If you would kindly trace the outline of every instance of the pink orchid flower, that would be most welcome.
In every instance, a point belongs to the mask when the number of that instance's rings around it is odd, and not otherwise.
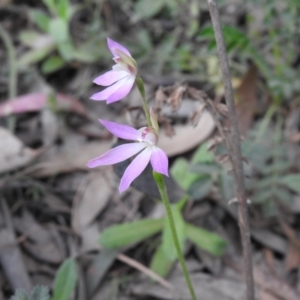
[[[110,86],[97,94],[92,95],[90,99],[95,100],[107,100],[107,104],[109,104],[120,100],[128,95],[134,84],[137,73],[137,65],[135,61],[132,57],[130,53],[125,47],[114,41],[108,38],[107,40],[108,47],[113,55],[113,59],[116,63],[112,68],[112,70],[105,73],[94,79],[94,83],[98,85],[105,86]]]
[[[116,164],[129,158],[136,154],[138,154],[129,165],[125,171],[121,179],[119,190],[121,192],[125,191],[130,185],[144,170],[150,161],[153,169],[157,172],[168,176],[168,160],[167,156],[163,150],[156,146],[158,137],[153,128],[145,127],[138,130],[130,126],[116,123],[104,120],[99,120],[103,126],[115,136],[123,139],[132,140],[138,142],[120,145],[110,150],[99,157],[93,159],[88,162],[87,167],[92,168],[104,165]]]

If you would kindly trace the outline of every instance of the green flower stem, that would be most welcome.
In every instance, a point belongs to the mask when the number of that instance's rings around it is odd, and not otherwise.
[[[136,83],[140,93],[142,97],[143,103],[143,107],[146,117],[147,123],[149,127],[153,127],[152,124],[150,116],[149,109],[146,99],[145,92],[144,84],[142,78],[139,76],[137,76],[136,79]]]
[[[179,242],[177,234],[171,207],[168,197],[165,184],[164,181],[163,175],[154,171],[153,172],[153,177],[156,182],[158,188],[160,193],[161,197],[166,209],[167,215],[171,230],[175,247],[177,252],[177,255],[183,271],[184,275],[192,300],[197,300],[196,295],[185,263],[184,258],[181,251]]]

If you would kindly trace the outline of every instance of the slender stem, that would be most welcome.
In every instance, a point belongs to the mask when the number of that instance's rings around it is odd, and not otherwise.
[[[16,97],[17,89],[17,70],[15,60],[16,62],[15,56],[15,52],[13,44],[10,37],[6,31],[0,23],[0,35],[6,47],[8,54],[10,75],[9,78],[9,93],[8,95],[10,99]]]
[[[2,25],[0,23],[0,35],[2,39],[7,50],[9,63],[9,85],[8,98],[11,99],[15,98],[17,93],[17,68],[16,63],[15,50],[11,39],[9,35]],[[8,126],[11,131],[14,131],[15,125],[15,120],[14,116],[10,116],[8,119]]]
[[[189,291],[193,300],[197,300],[193,286],[185,263],[184,258],[181,251],[179,242],[177,234],[174,220],[171,207],[167,193],[166,188],[164,181],[163,175],[154,171],[153,172],[153,176],[158,188],[163,202],[165,206],[169,223],[178,258],[180,262],[184,275]],[[143,106],[145,113],[147,121],[149,127],[153,127],[152,124],[148,106],[145,95],[145,90],[143,81],[141,77],[137,75],[136,83],[143,100]]]
[[[149,111],[148,105],[146,100],[144,84],[142,78],[139,76],[137,76],[136,81],[137,86],[141,95],[143,102],[143,107],[146,117],[147,123],[149,127],[152,127],[152,124]]]
[[[248,212],[245,189],[244,176],[240,143],[240,139],[237,116],[235,108],[230,72],[221,25],[218,8],[215,0],[207,0],[208,2],[209,8],[213,26],[218,52],[220,65],[225,89],[225,97],[228,108],[231,127],[231,138],[232,152],[229,153],[232,163],[236,185],[236,189],[238,201],[238,216],[241,238],[243,247],[244,267],[244,274],[247,287],[247,300],[254,300],[254,287],[251,252],[250,233],[250,228],[248,218]]]
[[[172,235],[178,258],[182,268],[187,285],[190,293],[193,300],[197,300],[196,295],[185,263],[184,258],[181,251],[179,242],[177,234],[171,207],[167,193],[166,188],[164,181],[163,175],[154,171],[153,172],[153,176],[159,190],[163,203],[165,206],[169,223],[170,225]]]

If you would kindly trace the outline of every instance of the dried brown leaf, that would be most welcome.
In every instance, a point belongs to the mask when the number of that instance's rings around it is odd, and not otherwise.
[[[73,139],[69,134],[67,139],[65,139],[65,143],[61,146],[53,147],[46,153],[40,157],[36,165],[36,169],[33,173],[34,176],[40,177],[49,176],[62,173],[66,173],[71,172],[77,170],[89,170],[86,166],[87,162],[93,158],[101,155],[112,147],[113,141],[111,140],[86,142],[76,138]]]
[[[198,123],[206,106],[205,105],[201,105],[198,109],[195,110],[197,111],[194,111],[190,119],[191,124],[194,126],[196,126]]]
[[[173,111],[177,111],[179,108],[183,99],[184,93],[186,90],[186,86],[179,86],[175,88],[175,89],[172,93],[168,98],[167,101],[168,104],[172,107]]]
[[[13,289],[17,289],[20,288],[29,291],[31,290],[32,286],[28,273],[25,267],[22,255],[17,241],[12,223],[11,216],[10,212],[6,203],[5,199],[1,199],[1,203],[0,222],[0,260],[2,269],[8,279],[10,284]]]
[[[257,110],[257,101],[256,92],[258,76],[257,68],[253,65],[246,73],[242,80],[241,84],[237,90],[237,96],[238,100],[237,105],[237,115],[238,113],[240,132],[243,134],[247,132],[251,125],[253,120],[254,115]]]
[[[226,104],[220,103],[216,103],[215,106],[218,112],[225,117],[229,116],[228,115],[228,108]]]
[[[11,132],[4,128],[0,127],[0,173],[14,170],[18,168],[26,166],[34,160],[41,152],[41,150],[34,150],[27,147],[15,136]]]
[[[293,270],[297,270],[299,268],[300,262],[300,254],[299,247],[293,244],[294,243],[289,243],[285,259],[285,264],[284,262],[285,268],[285,272],[288,273]]]
[[[216,148],[216,146],[220,144],[224,141],[223,137],[222,137],[218,135],[216,136],[215,136],[211,139],[209,141],[207,146],[207,150],[210,151]]]
[[[110,184],[113,180],[112,178],[108,179],[108,177],[112,177],[113,173],[107,169],[102,169],[101,172],[97,172],[93,173],[85,188],[83,192],[82,198],[79,204],[75,208],[74,217],[78,218],[77,219],[76,224],[78,224],[78,228],[74,228],[76,232],[80,232],[83,228],[88,227],[101,212],[106,206],[111,196],[112,190]],[[106,174],[105,176],[104,171]]]
[[[155,97],[156,104],[159,108],[163,106],[163,105],[167,100],[167,96],[164,92],[160,86],[159,88],[156,92]]]
[[[58,264],[65,258],[64,248],[61,245],[62,241],[57,233],[52,227],[45,228],[43,225],[39,224],[29,212],[25,211],[21,217],[14,218],[14,224],[19,231],[23,234],[26,234],[29,238],[23,244],[27,251],[37,258],[46,262]]]
[[[191,125],[178,125],[180,124],[174,126],[175,134],[172,138],[166,136],[165,134],[161,133],[159,137],[158,146],[162,148],[166,152],[168,156],[172,156],[180,154],[192,149],[208,138],[215,128],[215,124],[210,114],[206,111],[204,111],[196,127],[192,127]]]

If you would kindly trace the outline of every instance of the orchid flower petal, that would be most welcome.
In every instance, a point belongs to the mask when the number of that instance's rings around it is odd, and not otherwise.
[[[127,71],[113,70],[111,70],[95,78],[93,82],[98,85],[104,86],[108,86],[120,80],[129,75]]]
[[[152,148],[148,147],[137,156],[134,159],[130,164],[125,171],[120,183],[119,190],[121,192],[125,191],[130,185],[132,182],[134,180],[143,172],[150,160],[151,156],[151,149]]]
[[[105,89],[98,93],[94,94],[90,97],[90,99],[99,101],[103,100],[107,100],[107,99],[121,88],[127,81],[127,77],[124,78],[117,82]],[[129,74],[128,77],[131,77]],[[121,99],[120,97],[119,101]],[[115,101],[117,101],[116,99]],[[129,94],[129,91],[128,92]]]
[[[120,100],[128,95],[133,86],[135,81],[135,77],[133,76],[130,76],[126,77],[126,82],[125,79],[119,80],[122,82],[122,86],[108,97],[107,100],[107,104],[109,104]]]
[[[139,131],[136,129],[130,126],[117,123],[105,120],[101,120],[100,118],[100,123],[109,131],[114,135],[117,137],[128,140],[137,140],[139,136]]]
[[[109,38],[107,38],[107,44],[112,54],[116,57],[118,57],[118,55],[116,51],[117,50],[121,51],[127,55],[131,57],[131,55],[129,51],[125,47],[120,44]]]
[[[146,144],[142,143],[131,143],[129,144],[124,144],[114,148],[108,151],[102,155],[89,161],[86,165],[90,168],[93,168],[98,166],[115,164],[125,160],[136,154],[142,150],[146,147]]]
[[[165,152],[161,149],[159,147],[153,146],[152,149],[151,164],[154,170],[159,173],[169,176],[168,173],[168,158]]]
[[[137,65],[135,61],[132,57],[130,53],[125,47],[118,43],[108,38],[107,41],[108,46],[113,55],[113,59],[116,63],[112,68],[112,70],[105,73],[95,78],[94,83],[104,86],[109,86],[98,93],[92,95],[90,99],[99,101],[106,100],[108,104],[118,101],[127,96],[134,84],[137,73]]]

